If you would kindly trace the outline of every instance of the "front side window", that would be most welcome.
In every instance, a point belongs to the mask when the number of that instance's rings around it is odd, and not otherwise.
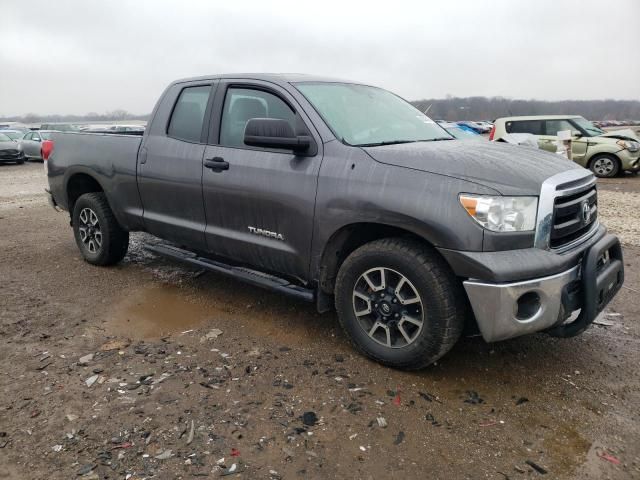
[[[260,90],[230,87],[227,91],[222,115],[220,135],[220,145],[235,147],[244,146],[244,131],[248,120],[255,118],[270,118],[287,120],[295,130],[296,121],[295,114],[286,102],[277,96],[268,92]]]
[[[358,84],[301,82],[295,85],[319,113],[339,140],[353,146],[373,146],[389,144],[452,139],[451,135],[425,115],[403,99],[383,89]]]
[[[539,120],[523,120],[521,121],[510,121],[506,123],[506,129],[507,133],[527,133],[535,135],[544,135],[543,130],[543,121]]]
[[[188,87],[183,89],[175,105],[169,124],[167,131],[168,136],[191,142],[201,142],[201,137],[205,112],[211,90],[211,85]]]
[[[557,136],[558,131],[566,131],[564,130],[574,131],[576,130],[575,126],[569,121],[565,119],[559,120],[546,120],[546,135]]]
[[[33,136],[33,133],[29,133],[27,134],[22,138],[25,140],[31,140]]]

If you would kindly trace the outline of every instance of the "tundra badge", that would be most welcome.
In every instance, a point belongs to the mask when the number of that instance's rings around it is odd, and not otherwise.
[[[282,234],[258,228],[252,226],[248,226],[249,231],[254,234],[263,236],[280,240],[284,241],[284,237]]]

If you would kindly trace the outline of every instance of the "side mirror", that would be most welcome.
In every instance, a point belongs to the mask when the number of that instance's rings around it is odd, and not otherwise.
[[[575,130],[573,131],[572,132],[572,136],[578,138],[582,137],[584,135],[579,131]]]
[[[290,123],[283,119],[263,118],[251,118],[245,126],[244,141],[245,145],[267,148],[287,149],[296,152],[303,152],[309,149],[311,142],[310,137],[305,135],[296,135],[293,128]]]

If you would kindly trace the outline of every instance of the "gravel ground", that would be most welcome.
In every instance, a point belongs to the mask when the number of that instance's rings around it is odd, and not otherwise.
[[[318,315],[311,306],[212,274],[185,268],[144,252],[145,235],[135,233],[126,260],[114,268],[96,268],[80,260],[65,213],[53,213],[41,193],[45,183],[41,163],[0,167],[0,419],[0,479],[118,479],[218,477],[228,472],[232,478],[278,478],[605,479],[640,479],[640,298],[640,265],[638,235],[639,176],[601,182],[600,217],[625,240],[626,285],[598,324],[579,337],[562,341],[540,334],[488,345],[478,337],[464,338],[438,364],[417,373],[386,369],[355,354],[341,333],[334,313]]]

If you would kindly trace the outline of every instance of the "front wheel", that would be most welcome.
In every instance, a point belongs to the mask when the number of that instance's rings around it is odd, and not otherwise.
[[[101,192],[83,194],[74,204],[72,220],[75,239],[78,247],[86,261],[91,264],[104,266],[116,264],[125,257],[128,248],[129,234],[118,223],[107,201],[105,194]]]
[[[341,325],[355,347],[369,357],[383,364],[396,368],[417,369],[431,364],[451,349],[458,339],[463,329],[467,301],[461,285],[444,261],[435,251],[416,241],[398,238],[392,238],[371,242],[356,250],[345,260],[338,274],[335,291],[336,307]]]
[[[606,178],[614,177],[620,172],[620,162],[615,156],[607,154],[601,154],[603,155],[598,155],[593,158],[590,163],[590,168],[597,177]]]

